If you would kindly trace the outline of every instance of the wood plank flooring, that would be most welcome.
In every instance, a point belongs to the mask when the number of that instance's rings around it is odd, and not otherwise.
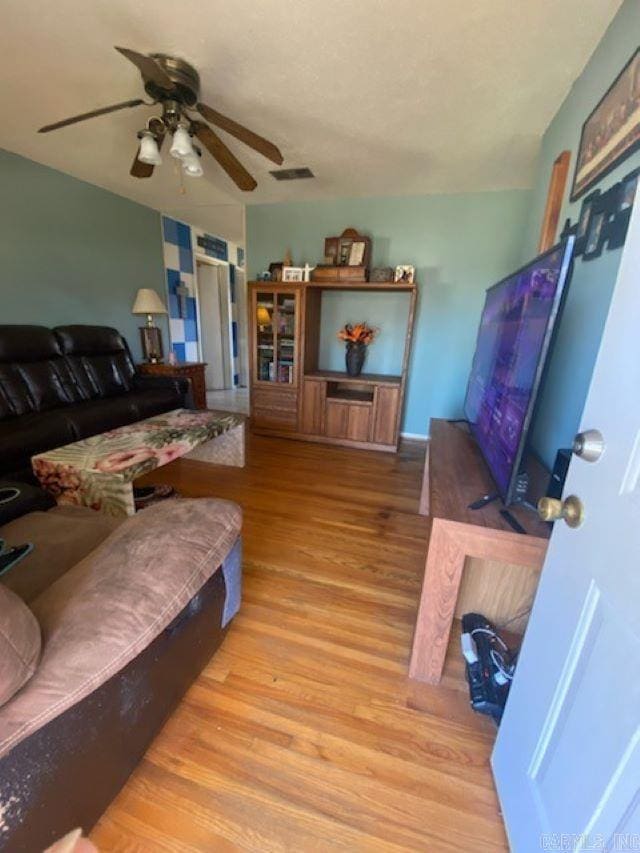
[[[502,851],[507,847],[488,762],[494,736],[493,724],[470,711],[455,633],[440,687],[411,684],[406,673],[425,557],[429,520],[417,515],[424,447],[407,443],[397,456],[251,435],[246,469],[223,468],[181,459],[147,479],[173,484],[185,496],[213,495],[237,501],[244,509],[244,602],[222,646],[186,696],[91,836],[102,851],[407,851]]]

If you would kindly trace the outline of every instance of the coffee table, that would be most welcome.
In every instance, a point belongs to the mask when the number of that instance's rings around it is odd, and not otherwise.
[[[43,488],[55,497],[57,503],[87,506],[114,516],[126,516],[135,514],[133,480],[180,457],[184,457],[219,464],[243,467],[245,463],[244,415],[232,413],[179,409],[111,430],[32,457],[32,467]]]

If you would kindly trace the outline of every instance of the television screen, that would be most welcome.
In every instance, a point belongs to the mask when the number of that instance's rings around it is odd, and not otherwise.
[[[574,238],[566,240],[488,290],[480,324],[464,407],[466,417],[505,504],[512,502],[529,426],[569,268]]]

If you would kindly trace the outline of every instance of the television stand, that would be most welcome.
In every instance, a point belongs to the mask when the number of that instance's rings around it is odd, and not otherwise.
[[[501,517],[505,520],[516,533],[522,534],[526,534],[526,530],[523,526],[513,515],[509,510],[505,509],[501,509],[500,512]]]
[[[419,512],[431,516],[432,522],[426,558],[424,577],[414,635],[409,674],[411,678],[435,684],[440,680],[453,619],[468,611],[480,612],[497,625],[525,612],[533,601],[550,534],[549,526],[517,504],[510,507],[508,513],[522,527],[527,526],[527,533],[516,532],[495,501],[485,503],[476,511],[468,508],[477,495],[491,495],[493,484],[477,444],[469,434],[444,420],[432,419]],[[522,618],[509,628],[523,633],[525,622]]]

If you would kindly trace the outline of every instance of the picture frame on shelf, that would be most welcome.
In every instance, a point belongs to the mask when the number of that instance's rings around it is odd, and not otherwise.
[[[395,267],[394,282],[396,283],[407,284],[413,284],[415,277],[415,267],[412,265],[399,265]]]
[[[283,266],[282,271],[282,282],[302,282],[304,279],[304,268],[300,267],[287,266]]]
[[[583,124],[579,144],[570,197],[571,201],[577,200],[603,177],[640,147],[640,48],[637,48]]]
[[[607,249],[621,248],[625,241],[632,209],[640,176],[640,167],[627,174],[620,182],[613,215],[608,227],[608,238]]]

